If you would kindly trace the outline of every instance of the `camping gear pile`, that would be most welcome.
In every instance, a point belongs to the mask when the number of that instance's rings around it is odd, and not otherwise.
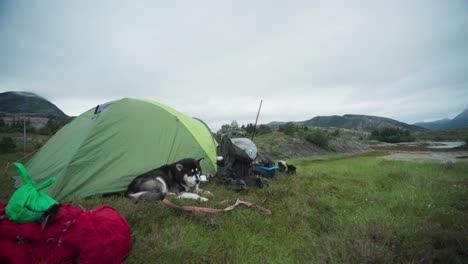
[[[86,111],[56,133],[26,165],[34,180],[20,163],[15,163],[22,177],[16,180],[17,191],[12,195],[8,204],[0,202],[0,263],[120,263],[127,257],[132,239],[130,227],[121,214],[111,206],[102,206],[88,211],[73,205],[59,203],[55,200],[71,200],[75,197],[86,197],[98,194],[107,194],[125,191],[130,182],[137,176],[158,167],[187,157],[204,158],[202,183],[207,183],[217,170],[220,181],[237,190],[245,190],[250,186],[267,187],[277,168],[271,161],[259,158],[255,144],[243,132],[230,132],[222,136],[220,150],[223,160],[216,162],[216,144],[208,127],[198,119],[186,116],[162,104],[145,100],[123,98]],[[248,202],[237,200],[235,204],[224,209],[214,209],[194,207],[179,207],[165,200],[166,204],[181,210],[217,213],[232,210],[241,204],[271,214],[270,210]],[[36,182],[43,182],[36,187]]]
[[[71,205],[59,205],[53,198],[40,191],[53,183],[55,179],[51,178],[37,187],[22,164],[14,163],[20,172],[24,185],[15,191],[8,203],[0,202],[0,263],[121,263],[128,254],[131,242],[131,231],[127,222],[116,210],[109,206],[101,206],[93,210],[87,211],[79,207]]]
[[[228,185],[228,188],[236,190],[247,190],[249,186],[268,187],[269,181],[274,175],[275,167],[273,162],[262,159],[258,159],[257,146],[247,137],[246,133],[238,131],[232,131],[222,135],[219,153],[223,158],[218,163],[218,171],[219,183]]]

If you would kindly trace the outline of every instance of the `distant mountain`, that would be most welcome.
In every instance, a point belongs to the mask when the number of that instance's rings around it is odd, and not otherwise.
[[[385,128],[398,128],[411,131],[412,132],[425,130],[424,128],[408,124],[392,119],[383,117],[362,115],[347,114],[342,116],[335,115],[331,116],[318,116],[306,121],[294,122],[293,123],[299,126],[322,127],[333,127],[350,129],[360,131],[365,131],[369,132]],[[273,122],[268,125],[274,129],[280,125],[285,123],[282,122]]]
[[[447,118],[431,122],[419,122],[414,124],[414,125],[426,128],[433,129],[439,129],[460,128],[464,128],[468,127],[468,108],[454,118],[452,119]]]
[[[10,91],[8,92],[0,93],[0,113],[17,114],[26,114],[27,116],[40,117],[51,117],[63,119],[68,119],[69,117],[62,111],[56,106],[49,101],[33,93],[27,92],[16,92]]]

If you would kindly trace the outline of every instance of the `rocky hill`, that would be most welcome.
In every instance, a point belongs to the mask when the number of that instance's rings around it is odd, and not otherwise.
[[[12,91],[8,92],[0,93],[0,131],[9,132],[22,130],[24,122],[28,131],[31,128],[38,130],[46,127],[47,126],[54,131],[68,122],[71,118],[68,116],[56,106],[46,99],[33,93],[25,92],[15,92]],[[45,134],[45,130],[41,132]]]
[[[468,126],[468,108],[454,118],[452,119],[447,118],[431,122],[423,122],[415,123],[414,125],[430,129],[439,129],[460,128],[467,128]]]
[[[411,131],[410,132],[422,131],[426,129],[418,126],[411,125],[392,119],[383,117],[363,115],[346,114],[342,116],[335,115],[331,116],[318,116],[306,121],[294,122],[293,123],[298,126],[317,127],[332,127],[349,129],[353,130],[370,132],[374,130],[377,130],[385,128],[398,128]],[[273,129],[277,129],[280,125],[286,122],[272,122],[266,125],[270,126]]]
[[[328,145],[326,149],[309,142],[302,138],[297,136],[290,136],[280,132],[274,132],[257,136],[254,141],[261,155],[267,157],[272,160],[295,158],[320,155],[324,155],[332,153],[361,153],[371,151],[371,147],[358,138],[362,136],[357,136],[354,131],[352,132],[345,132],[344,130],[339,138],[333,138],[329,140]]]
[[[27,92],[15,92],[12,91],[8,92],[0,93],[0,113],[13,114],[21,114],[30,117],[53,118],[66,119],[70,118],[67,115],[51,102],[33,93]]]

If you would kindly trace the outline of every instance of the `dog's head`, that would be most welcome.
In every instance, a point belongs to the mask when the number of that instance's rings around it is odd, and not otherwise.
[[[200,182],[200,175],[202,175],[201,162],[203,158],[197,160],[192,158],[188,158],[179,161],[175,163],[176,177],[177,181],[182,184],[186,188],[192,189],[197,186]]]

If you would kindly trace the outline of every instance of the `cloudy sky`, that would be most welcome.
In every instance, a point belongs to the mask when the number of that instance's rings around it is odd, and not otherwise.
[[[291,1],[255,0],[213,1],[44,1],[0,0],[0,91],[30,91],[45,97],[69,115],[78,115],[98,104],[125,97],[149,99],[163,103],[183,113],[204,119],[213,130],[235,119],[240,124],[254,123],[260,100],[264,100],[258,123],[274,121],[302,121],[320,115],[367,114],[387,117],[408,123],[453,117],[468,107],[468,0],[336,1]]]

